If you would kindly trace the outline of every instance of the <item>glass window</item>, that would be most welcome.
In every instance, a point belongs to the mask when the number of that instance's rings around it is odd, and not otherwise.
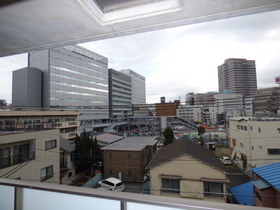
[[[162,192],[169,193],[180,193],[180,180],[170,179],[162,179]]]
[[[274,149],[276,148],[272,149],[268,149],[268,154],[276,155],[280,155],[280,149]]]
[[[57,146],[57,140],[49,140],[51,141],[46,141],[45,144],[45,150],[49,150],[50,149],[58,147]]]
[[[45,168],[41,169],[41,181],[43,181],[52,177],[53,177],[53,165],[52,165],[50,166],[49,166]]]
[[[210,182],[204,182],[204,196],[215,197],[223,197],[223,185],[222,183]]]
[[[10,165],[10,148],[8,147],[6,148],[0,149],[0,168],[2,168],[6,167]]]

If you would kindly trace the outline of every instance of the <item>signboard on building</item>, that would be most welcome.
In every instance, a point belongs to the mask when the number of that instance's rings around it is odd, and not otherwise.
[[[280,84],[280,76],[276,77],[275,78],[275,82],[276,84]]]

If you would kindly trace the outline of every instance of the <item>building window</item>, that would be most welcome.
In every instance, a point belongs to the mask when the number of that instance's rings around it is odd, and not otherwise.
[[[162,192],[168,193],[172,193],[179,194],[180,192],[180,180],[174,179],[162,179]]]
[[[52,149],[57,147],[57,140],[49,140],[51,141],[46,141],[45,144],[45,150],[47,150]]]
[[[237,125],[237,129],[239,130],[240,129],[240,125]]]
[[[45,168],[41,169],[41,181],[47,180],[48,179],[52,177],[53,177],[53,165],[49,166]]]
[[[215,197],[223,197],[223,185],[222,183],[210,182],[204,182],[204,196]]]
[[[128,176],[131,177],[132,175],[131,171],[128,171]]]
[[[6,167],[10,165],[10,148],[8,147],[6,148],[0,149],[0,168],[2,168]]]
[[[244,148],[244,144],[240,142],[240,147],[243,148]]]
[[[109,153],[109,158],[112,159],[112,153]]]
[[[259,126],[258,131],[260,134],[261,132],[261,128]]]
[[[34,149],[30,143],[29,143],[21,145],[15,146],[14,147],[13,160],[13,164],[16,164],[24,162],[35,158],[35,153]]]
[[[280,149],[268,149],[268,154],[276,155],[280,155]]]
[[[131,159],[130,152],[128,155],[128,159]]]
[[[247,131],[247,126],[244,126],[244,131]]]

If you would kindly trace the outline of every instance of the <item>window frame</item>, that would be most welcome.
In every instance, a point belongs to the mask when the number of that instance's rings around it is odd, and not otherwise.
[[[41,181],[42,181],[52,178],[54,174],[53,169],[53,165],[49,165],[51,166],[48,166],[44,168],[41,169]]]
[[[180,179],[174,179],[162,178],[161,183],[162,184],[161,191],[162,193],[179,194],[180,194]],[[168,187],[167,185],[168,183]]]
[[[55,139],[53,140],[45,141],[45,150],[49,150],[52,149],[57,148],[57,140]]]

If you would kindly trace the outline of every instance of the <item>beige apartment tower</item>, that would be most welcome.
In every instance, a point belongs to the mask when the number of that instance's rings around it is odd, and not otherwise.
[[[255,94],[257,90],[256,68],[254,60],[250,60],[234,58],[230,58],[225,60],[225,61],[222,65],[218,66],[218,73],[219,89],[219,93],[225,93],[229,91],[236,94],[240,94],[245,98],[252,98]]]

